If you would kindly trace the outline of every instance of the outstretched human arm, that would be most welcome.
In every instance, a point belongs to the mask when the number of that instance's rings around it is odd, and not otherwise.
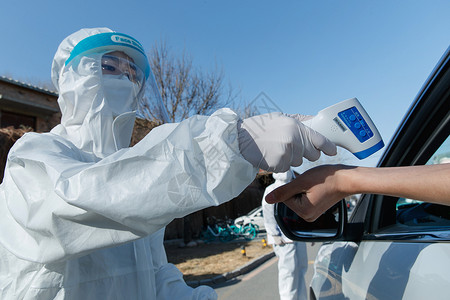
[[[5,231],[0,237],[0,244],[18,257],[34,262],[47,263],[78,257],[98,249],[119,245],[151,234],[165,226],[174,219],[213,205],[219,205],[236,197],[253,181],[260,166],[288,168],[301,163],[301,157],[318,158],[322,145],[335,150],[335,145],[309,130],[301,131],[303,127],[294,120],[279,113],[247,120],[241,124],[237,115],[229,109],[222,109],[209,116],[194,116],[178,124],[167,124],[154,129],[134,147],[122,149],[104,158],[80,150],[68,140],[54,133],[39,134],[33,133],[27,134],[16,143],[9,154],[4,183],[0,187],[0,227]],[[256,155],[250,151],[255,144],[259,147]],[[283,134],[277,134],[277,130],[282,130]],[[315,138],[312,143],[310,134]]]
[[[77,257],[98,249],[119,245],[151,234],[165,226],[174,219],[203,208],[223,203],[237,196],[254,180],[257,170],[240,155],[237,138],[237,115],[229,110],[221,110],[209,117],[196,116],[177,124],[168,124],[156,128],[135,146],[122,149],[104,158],[99,158],[91,153],[83,152],[66,139],[52,133],[39,134],[29,133],[16,142],[9,154],[5,177],[0,189],[0,226],[4,231],[0,238],[0,244],[18,257],[35,262],[48,263]]]
[[[439,204],[450,205],[450,164],[377,168],[373,167],[356,167],[344,165],[325,165],[308,170],[291,182],[275,190],[266,197],[267,203],[283,202],[300,216],[307,221],[314,221],[325,211],[344,197],[354,194],[368,193],[379,194],[415,199]]]

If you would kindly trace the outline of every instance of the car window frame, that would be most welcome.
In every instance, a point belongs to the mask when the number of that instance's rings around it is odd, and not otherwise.
[[[378,167],[386,167],[416,165],[424,165],[447,138],[450,131],[450,62],[449,47],[419,93],[403,120],[380,160]],[[393,212],[393,207],[399,198],[380,195],[363,195],[349,223],[364,222],[363,239],[368,240],[372,239],[381,240],[415,240],[419,241],[434,240],[450,240],[450,228],[436,228],[428,227],[424,230],[419,227],[412,227],[406,228],[396,224],[388,228],[389,220],[392,216],[388,216],[385,212]]]

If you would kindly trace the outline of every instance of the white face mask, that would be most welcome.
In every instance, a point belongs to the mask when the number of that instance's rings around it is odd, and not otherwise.
[[[112,112],[114,117],[126,112],[135,111],[137,108],[137,98],[139,91],[139,86],[129,80],[126,76],[122,75],[117,75],[103,74],[102,79],[102,88],[104,95],[106,104]]]

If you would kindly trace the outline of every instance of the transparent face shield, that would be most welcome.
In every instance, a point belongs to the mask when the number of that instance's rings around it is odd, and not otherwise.
[[[125,85],[127,90],[131,89],[131,96],[137,101],[142,95],[145,84],[145,77],[144,73],[132,60],[132,59],[123,52],[116,51],[104,54],[101,58],[101,67],[104,84],[106,80],[112,80],[105,89],[110,89],[104,91],[107,95],[110,91],[118,95],[122,92],[125,93]],[[115,98],[112,94],[111,100]]]
[[[166,108],[164,104],[160,93],[154,75],[150,69],[150,73],[147,79],[144,89],[143,97],[139,99],[138,105],[137,116],[139,118],[145,119],[159,123],[172,123]]]
[[[108,90],[105,94],[113,94],[119,97],[120,92],[124,90],[120,88],[120,82],[124,83],[128,82],[127,87],[131,89],[132,97],[137,100],[137,106],[132,110],[136,110],[137,118],[146,119],[160,124],[171,122],[166,109],[163,103],[159,90],[151,70],[149,72],[147,80],[142,69],[132,61],[134,60],[122,51],[115,51],[102,54],[100,53],[93,53],[86,55],[81,55],[73,59],[67,66],[80,74],[92,74],[92,68],[96,69],[100,60],[100,67],[103,80],[107,79],[112,80],[117,83],[112,88],[109,84],[109,88],[105,86]],[[120,103],[114,103],[115,107]],[[129,98],[124,96],[123,98]]]
[[[147,80],[145,80],[145,76],[142,70],[127,57],[122,56],[127,54],[121,55],[122,57],[117,57],[118,53],[116,52],[104,54],[102,60],[102,71],[103,75],[111,76],[109,75],[117,76],[121,78],[125,78],[134,83],[139,90],[137,94],[138,97],[137,118],[145,119],[159,123],[169,123],[170,121],[167,111],[164,105],[152,71],[150,70]]]

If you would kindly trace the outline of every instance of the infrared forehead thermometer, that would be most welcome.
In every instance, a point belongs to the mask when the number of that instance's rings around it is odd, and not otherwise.
[[[338,103],[322,110],[315,116],[311,119],[302,122],[303,123],[326,137],[337,145],[346,149],[352,153],[359,159],[363,159],[371,155],[384,147],[383,141],[377,129],[368,114],[356,98],[352,98]]]

